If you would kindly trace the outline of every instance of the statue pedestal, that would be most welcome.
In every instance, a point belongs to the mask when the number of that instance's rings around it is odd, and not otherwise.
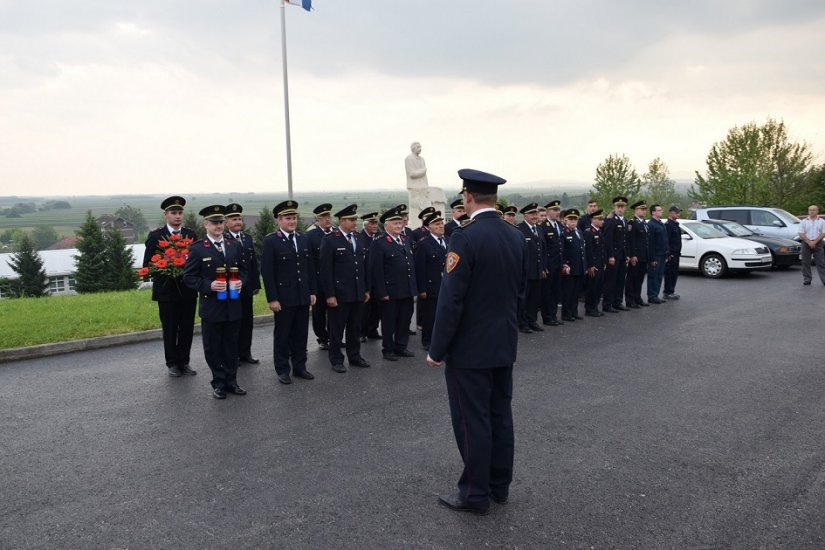
[[[445,211],[446,198],[443,189],[436,187],[430,187],[425,184],[424,186],[408,186],[409,224],[411,227],[416,228],[421,226],[421,222],[418,218],[418,214],[427,207],[432,206],[444,215]]]

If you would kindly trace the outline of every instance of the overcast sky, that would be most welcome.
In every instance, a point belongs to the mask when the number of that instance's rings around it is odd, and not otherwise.
[[[421,141],[431,184],[454,189],[458,168],[469,167],[495,172],[518,186],[541,181],[591,183],[597,164],[611,153],[627,154],[641,175],[652,158],[662,157],[675,179],[692,179],[694,170],[704,171],[707,152],[733,126],[774,117],[786,121],[793,140],[809,142],[819,163],[825,159],[825,1],[696,0],[689,2],[590,0],[460,0],[425,2],[405,0],[314,0],[311,14],[294,5],[286,8],[295,190],[311,191],[405,187],[404,159],[413,140]],[[287,188],[278,0],[0,0],[0,194],[86,194],[243,191],[278,192]]]

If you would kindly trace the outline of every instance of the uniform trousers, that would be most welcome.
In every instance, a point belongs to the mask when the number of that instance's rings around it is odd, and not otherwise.
[[[318,343],[329,343],[328,321],[326,301],[326,297],[319,291],[316,296],[316,303],[312,307],[312,321],[313,331],[316,336]]]
[[[585,312],[598,312],[599,308],[598,307],[602,297],[604,280],[604,269],[598,269],[593,277],[589,276],[585,276]]]
[[[583,277],[579,275],[564,275],[562,278],[562,318],[578,317],[579,294],[583,285]]]
[[[652,266],[652,262],[648,262],[647,273],[647,293],[648,301],[652,298],[658,298],[660,293],[665,269],[665,255],[655,256],[656,266]]]
[[[433,296],[428,294],[426,299],[418,298],[418,307],[420,308],[422,315],[422,334],[421,341],[423,346],[428,347],[431,341],[435,318],[435,314],[437,305],[438,297],[437,295]]]
[[[345,357],[341,351],[341,344],[346,333],[346,355],[350,362],[360,359],[360,330],[363,302],[350,302],[344,303],[338,302],[337,307],[328,307],[327,312],[330,343],[328,354],[331,365],[342,365]]]
[[[202,319],[202,335],[205,358],[212,374],[211,384],[213,388],[223,388],[236,384],[238,338],[240,325],[240,321],[209,322]]]
[[[196,306],[196,299],[191,300],[171,301],[158,301],[159,317],[162,325],[165,359],[167,367],[188,365],[190,361],[190,354],[193,335]]]
[[[377,332],[381,317],[380,310],[380,300],[371,299],[370,301],[365,303],[362,309],[361,336],[365,337],[369,335],[375,335]]]
[[[251,357],[251,349],[253,326],[253,319],[254,315],[253,308],[253,296],[241,296],[240,301],[242,312],[238,340],[238,357],[242,359],[247,359]]]
[[[453,429],[460,454],[464,463],[464,468],[457,485],[462,498],[468,505],[482,509],[488,508],[490,494],[503,498],[508,496],[513,471],[514,435],[511,403],[513,390],[512,367],[465,369],[450,367],[448,359],[445,374]]]
[[[274,312],[274,363],[277,374],[281,375],[290,373],[290,362],[292,373],[306,372],[308,327],[309,321],[309,309],[307,305],[282,308],[280,312]]]
[[[664,283],[664,295],[671,295],[675,293],[675,287],[677,282],[680,259],[680,256],[677,254],[670,257],[670,260],[665,264]]]
[[[407,298],[390,299],[381,303],[382,349],[383,353],[392,353],[407,349],[409,338],[409,328],[413,312],[414,304],[412,296]]]
[[[542,281],[542,319],[544,323],[557,319],[558,306],[560,301],[561,291],[561,273],[560,269],[550,269],[547,278]]]
[[[607,264],[605,271],[603,302],[603,307],[619,307],[622,303],[626,281],[627,265],[624,258],[616,260],[615,266]]]
[[[536,280],[528,280],[525,294],[524,303],[522,310],[522,317],[520,321],[520,326],[528,326],[536,324],[538,311],[541,304],[541,291],[542,279]]]
[[[647,262],[639,261],[634,265],[629,265],[628,268],[625,286],[625,302],[629,305],[642,303],[642,298],[641,293],[642,287],[647,270]]]

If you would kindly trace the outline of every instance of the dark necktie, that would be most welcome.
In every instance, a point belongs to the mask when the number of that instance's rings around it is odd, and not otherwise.
[[[215,243],[214,243],[217,250],[223,254],[223,246],[222,248],[223,241],[215,241]]]
[[[440,237],[439,236],[438,241],[442,248],[446,248],[443,238],[444,237]]]
[[[295,239],[295,235],[294,233],[290,233],[288,238],[290,242],[297,253],[297,244]]]
[[[537,237],[537,231],[535,226],[531,226],[531,230],[533,234],[533,235]]]
[[[349,241],[350,245],[354,253],[356,250],[355,244],[352,237],[352,233],[350,233],[346,235],[347,240]]]
[[[173,230],[172,233],[174,235],[178,235],[180,234],[180,230]]]

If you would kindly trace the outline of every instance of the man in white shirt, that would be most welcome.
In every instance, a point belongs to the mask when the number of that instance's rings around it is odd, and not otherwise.
[[[808,209],[808,217],[801,221],[799,235],[802,246],[802,263],[803,285],[810,285],[812,280],[812,275],[810,266],[812,252],[820,280],[825,285],[825,252],[823,252],[823,238],[825,238],[825,220],[819,218],[819,210],[817,205],[811,205]]]

